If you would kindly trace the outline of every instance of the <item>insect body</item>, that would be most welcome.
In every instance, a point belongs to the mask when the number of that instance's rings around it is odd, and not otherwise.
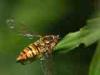
[[[42,37],[38,40],[36,42],[32,43],[27,47],[23,50],[17,58],[17,62],[19,62],[23,64],[24,64],[25,61],[30,61],[31,63],[34,59],[39,58],[40,58],[46,53],[51,54],[53,49],[57,43],[59,38],[59,35],[47,35],[43,37]]]

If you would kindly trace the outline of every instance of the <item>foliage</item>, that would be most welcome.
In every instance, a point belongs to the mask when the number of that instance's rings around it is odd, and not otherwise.
[[[71,33],[67,34],[57,45],[55,48],[55,52],[63,53],[61,52],[66,53],[72,50],[76,50],[74,48],[78,47],[80,44],[83,44],[87,47],[92,44],[96,42],[98,42],[98,44],[94,55],[91,62],[89,73],[89,75],[99,75],[100,73],[100,64],[99,66],[100,62],[100,41],[99,43],[100,39],[100,17],[96,17],[98,18],[94,18],[90,20],[89,19],[86,26],[82,28],[78,31]]]
[[[96,19],[92,19],[88,21],[86,26],[82,28],[78,31],[71,33],[67,34],[57,45],[55,48],[55,52],[56,50],[60,50],[63,51],[60,49],[67,50],[63,52],[67,52],[77,47],[81,44],[85,44],[83,45],[88,46],[94,43],[100,39],[100,34],[99,36],[100,32],[100,21],[99,23],[100,19],[100,18],[94,18]]]

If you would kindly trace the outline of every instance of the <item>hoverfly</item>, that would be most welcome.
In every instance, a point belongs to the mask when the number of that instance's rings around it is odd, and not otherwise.
[[[27,37],[31,37],[32,39],[33,36],[41,38],[35,42],[30,44],[30,45],[25,48],[24,49],[19,55],[16,60],[16,61],[22,63],[23,65],[25,61],[30,61],[31,63],[34,59],[39,58],[40,58],[47,53],[47,54],[51,54],[53,49],[58,42],[59,36],[60,35],[48,35],[44,36],[38,35],[32,35],[30,32],[26,31],[28,27],[26,29],[26,25],[22,24],[22,27],[19,29],[22,29],[18,31],[22,31],[19,33],[23,33],[21,34]],[[6,23],[7,23],[10,29],[14,29],[16,24],[15,20],[13,19],[15,18],[9,18],[11,19],[7,19]]]
[[[16,23],[12,17],[11,19],[9,19],[6,21],[8,25],[8,26],[11,30],[19,30],[15,32],[17,32],[21,35],[22,35],[30,39],[31,39],[35,36],[35,37],[39,37],[39,39],[37,41],[30,44],[26,47],[24,48],[22,52],[20,52],[20,53],[16,59],[16,61],[24,65],[26,62],[30,62],[30,63],[34,61],[36,59],[40,59],[41,60],[40,64],[41,62],[41,68],[43,71],[44,75],[52,75],[52,64],[53,66],[52,62],[53,63],[52,59],[52,55],[53,49],[56,45],[57,44],[59,39],[59,35],[49,35],[43,36],[35,34],[34,36],[34,32],[33,34],[26,30],[28,29],[27,26],[21,23],[22,27],[23,28],[18,29],[20,30],[14,28],[18,27],[16,26],[15,26],[17,22]]]
[[[27,61],[30,61],[31,62],[35,59],[43,57],[44,54],[45,56],[45,53],[50,54],[51,54],[53,49],[58,42],[59,36],[60,35],[47,35],[43,37],[41,35],[40,39],[35,42],[30,44],[30,45],[25,48],[24,49],[19,55],[16,60],[18,60],[16,61],[20,63],[23,64]]]

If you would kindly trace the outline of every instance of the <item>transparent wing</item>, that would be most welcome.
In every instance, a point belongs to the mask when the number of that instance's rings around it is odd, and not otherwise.
[[[11,30],[18,33],[18,35],[26,37],[29,39],[33,39],[33,37],[39,37],[39,38],[43,36],[40,35],[36,32],[34,32],[34,33],[29,30],[30,29],[28,25],[26,25],[23,23],[19,23],[16,21],[15,20],[12,16],[10,19],[9,17],[6,21],[7,27]]]
[[[44,75],[54,75],[54,69],[53,64],[54,66],[53,58],[52,54],[45,53],[44,55],[40,60],[42,70]]]

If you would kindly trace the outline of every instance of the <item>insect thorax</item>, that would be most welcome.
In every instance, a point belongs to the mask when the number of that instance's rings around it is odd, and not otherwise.
[[[44,52],[52,53],[52,51],[55,45],[56,45],[58,41],[58,37],[53,35],[49,35],[45,36],[41,38],[34,43],[37,47],[41,54],[42,53],[46,53]]]

